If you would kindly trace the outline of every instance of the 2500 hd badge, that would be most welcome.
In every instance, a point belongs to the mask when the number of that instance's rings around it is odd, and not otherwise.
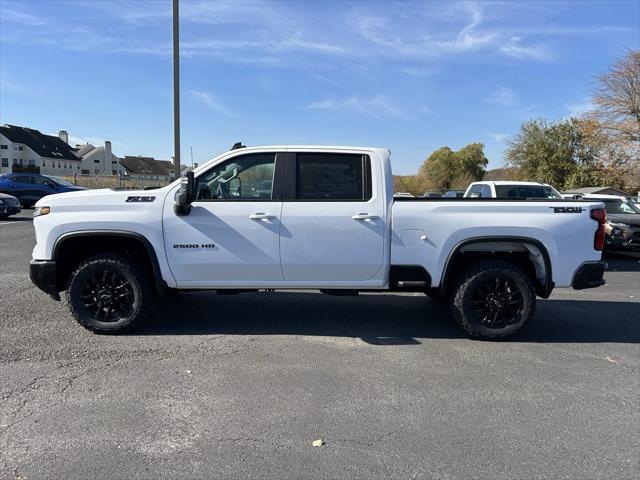
[[[209,244],[199,244],[195,243],[197,244],[174,244],[173,247],[175,249],[200,249],[198,248],[207,249],[211,249],[215,248],[215,245],[211,243]]]

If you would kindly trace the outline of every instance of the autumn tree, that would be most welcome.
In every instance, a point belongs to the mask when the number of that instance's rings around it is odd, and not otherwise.
[[[597,77],[597,85],[593,93],[593,102],[595,107],[592,113],[599,125],[614,139],[631,147],[637,152],[638,144],[640,144],[640,50],[631,50],[622,58],[616,61],[609,72]]]
[[[509,141],[505,154],[507,164],[516,168],[521,179],[548,183],[559,189],[574,187],[576,183],[591,182],[596,175],[596,151],[585,142],[585,137],[579,121],[572,119],[565,120],[553,123],[545,119],[537,119],[523,123],[517,136]]]

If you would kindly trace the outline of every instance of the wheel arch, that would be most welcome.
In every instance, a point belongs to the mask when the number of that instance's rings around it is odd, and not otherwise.
[[[157,292],[163,294],[167,288],[167,284],[163,279],[157,255],[150,241],[140,233],[127,231],[109,230],[86,230],[82,231],[69,232],[62,235],[55,241],[51,258],[56,261],[58,267],[56,281],[59,291],[64,289],[66,281],[73,267],[78,261],[94,254],[108,252],[129,251],[133,248],[136,253],[142,253],[148,265],[150,274],[152,275]],[[84,242],[88,239],[95,240],[90,246]],[[73,247],[79,247],[76,251]]]
[[[464,265],[465,255],[470,254],[466,259],[472,261],[484,254],[498,254],[506,258],[510,255],[519,254],[520,262],[524,261],[525,255],[530,268],[529,273],[533,278],[537,296],[548,298],[554,287],[552,266],[550,256],[547,249],[542,242],[534,238],[517,236],[483,236],[465,239],[456,244],[449,253],[446,260],[439,289],[443,295],[447,295],[453,285],[455,278],[455,267]]]

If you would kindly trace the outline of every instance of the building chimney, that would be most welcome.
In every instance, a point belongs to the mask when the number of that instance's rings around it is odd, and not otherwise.
[[[112,162],[112,147],[111,142],[107,140],[104,144],[104,162],[105,160],[104,168],[109,172],[114,169],[114,167],[111,162]]]
[[[60,130],[59,133],[59,138],[63,141],[68,144],[68,132],[64,130]]]

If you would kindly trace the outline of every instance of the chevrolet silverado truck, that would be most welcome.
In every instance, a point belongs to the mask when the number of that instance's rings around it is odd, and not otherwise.
[[[312,289],[335,295],[356,295],[361,292],[422,292],[436,301],[447,302],[457,323],[470,337],[496,339],[507,337],[523,327],[534,315],[536,297],[548,298],[554,287],[581,289],[602,286],[605,265],[601,260],[604,237],[605,211],[602,203],[576,200],[469,198],[394,198],[389,150],[377,148],[287,146],[251,148],[235,148],[211,160],[166,187],[140,191],[96,190],[50,195],[37,202],[34,217],[36,243],[30,264],[31,280],[58,301],[63,290],[73,316],[83,326],[97,333],[118,333],[139,325],[150,315],[157,298],[183,290],[207,289],[223,293],[286,289]]]

